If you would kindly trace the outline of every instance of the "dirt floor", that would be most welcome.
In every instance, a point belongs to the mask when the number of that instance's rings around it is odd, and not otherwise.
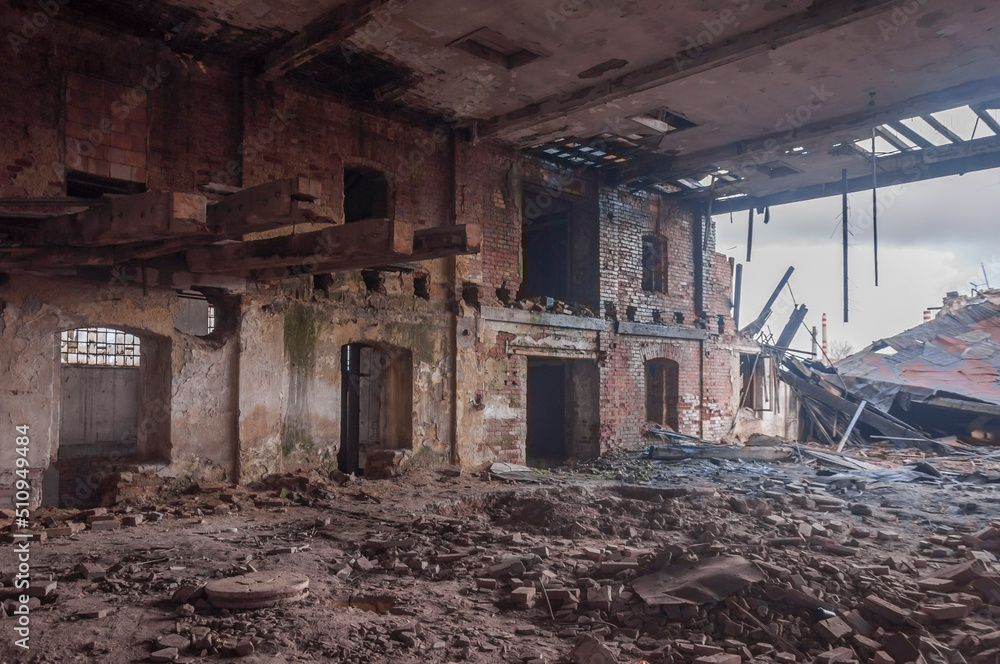
[[[109,511],[118,519],[146,511],[146,520],[136,526],[84,531],[31,544],[31,577],[41,604],[32,609],[29,652],[14,647],[16,617],[0,618],[0,661],[121,663],[134,661],[277,662],[617,662],[732,664],[747,662],[995,663],[1000,660],[1000,572],[994,555],[1000,548],[996,462],[981,458],[926,459],[932,466],[913,470],[918,454],[885,452],[867,457],[887,472],[837,473],[814,462],[648,461],[636,454],[613,457],[570,471],[521,473],[515,481],[424,468],[390,480],[353,482],[343,486],[314,472],[272,478],[268,487],[241,489],[206,487],[175,496],[154,496],[143,506],[116,506]],[[303,572],[311,582],[306,598],[256,610],[220,610],[205,601],[203,583],[252,571]],[[17,563],[12,543],[0,546],[0,571],[10,597]],[[67,519],[86,522],[86,515],[43,509],[33,515],[56,529]],[[704,572],[695,584],[679,587],[677,581]]]

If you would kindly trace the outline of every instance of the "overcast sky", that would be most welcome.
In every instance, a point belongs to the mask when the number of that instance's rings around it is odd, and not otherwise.
[[[981,262],[993,288],[1000,285],[1000,169],[904,185],[882,190],[878,217],[880,286],[874,286],[873,246],[870,222],[872,204],[871,191],[850,196],[851,239],[849,252],[850,298],[850,323],[843,324],[841,217],[841,197],[833,197],[772,208],[770,224],[763,225],[763,215],[755,215],[752,262],[746,264],[747,212],[717,216],[717,250],[744,264],[740,326],[744,326],[756,317],[788,266],[796,267],[790,285],[796,302],[808,305],[807,326],[820,326],[822,313],[828,313],[830,342],[844,339],[858,351],[878,339],[889,337],[921,323],[925,308],[940,306],[947,291],[971,292],[971,283],[984,284]],[[786,288],[768,324],[776,338],[788,319],[793,302]],[[809,351],[809,335],[801,330],[792,347]]]

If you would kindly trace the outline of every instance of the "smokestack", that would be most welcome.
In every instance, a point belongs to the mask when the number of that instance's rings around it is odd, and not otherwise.
[[[822,317],[822,349],[825,356],[828,351],[827,321],[827,315],[825,312]]]
[[[925,323],[930,321],[931,319],[931,311],[929,310],[925,310],[923,314],[923,322]]]
[[[816,326],[812,326],[812,345],[811,350],[814,357],[818,354],[818,331]]]

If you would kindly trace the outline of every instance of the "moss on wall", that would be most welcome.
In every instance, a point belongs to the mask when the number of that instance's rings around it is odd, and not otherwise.
[[[289,362],[289,367],[293,373],[298,373],[304,376],[311,376],[313,372],[316,358],[316,345],[321,318],[313,308],[300,303],[293,303],[286,312],[284,322],[284,349],[285,355]]]

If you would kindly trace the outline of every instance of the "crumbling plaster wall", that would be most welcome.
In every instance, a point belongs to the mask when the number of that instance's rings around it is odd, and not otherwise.
[[[309,277],[290,281],[274,289],[263,288],[245,300],[241,337],[240,404],[240,465],[244,482],[271,472],[302,466],[335,467],[341,442],[341,348],[352,342],[409,351],[413,377],[412,450],[426,447],[447,458],[451,449],[451,390],[448,378],[448,329],[451,323],[442,298],[424,299],[413,295],[412,274],[387,273],[384,293],[369,293],[357,273],[336,274],[327,289],[312,289]]]
[[[232,359],[235,349],[233,341],[215,347],[173,329],[178,305],[174,292],[153,289],[144,295],[142,289],[110,283],[14,276],[0,288],[3,310],[0,321],[0,423],[10,431],[17,425],[28,424],[31,432],[30,467],[39,473],[58,457],[60,388],[58,338],[59,331],[81,327],[107,326],[156,336],[169,342],[170,395],[168,404],[150,403],[146,412],[149,422],[139,421],[139,430],[168,430],[170,454],[153,464],[162,475],[188,474],[198,477],[217,479],[233,477],[232,446],[235,438],[232,393]],[[0,469],[14,469],[13,447],[0,449]]]

